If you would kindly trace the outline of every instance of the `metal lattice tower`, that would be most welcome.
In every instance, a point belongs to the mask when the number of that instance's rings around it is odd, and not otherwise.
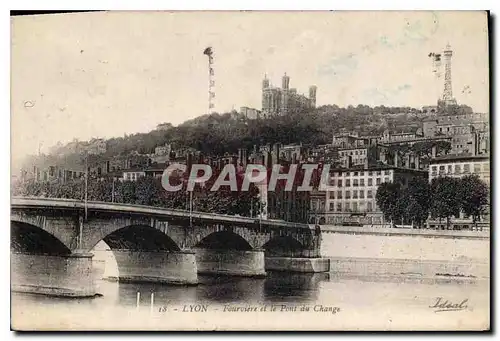
[[[442,99],[446,104],[452,104],[456,103],[453,97],[452,88],[452,78],[451,67],[452,69],[451,62],[452,54],[451,46],[448,44],[443,52],[445,61],[444,89]]]
[[[208,95],[208,114],[211,114],[212,110],[215,106],[213,102],[213,100],[215,97],[215,89],[214,70],[213,66],[214,62],[214,55],[211,47],[207,47],[204,51],[204,55],[208,55],[208,68],[209,74]]]

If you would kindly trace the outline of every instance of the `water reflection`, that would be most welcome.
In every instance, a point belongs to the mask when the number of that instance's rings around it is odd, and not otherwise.
[[[263,292],[265,301],[272,302],[277,302],[290,301],[299,302],[312,301],[317,299],[318,289],[321,282],[329,280],[329,273],[303,274],[273,272],[269,273],[264,283],[264,288]]]
[[[99,282],[99,290],[104,296],[96,299],[106,304],[125,306],[136,306],[139,292],[139,306],[150,306],[151,294],[153,292],[155,305],[168,304],[181,305],[195,303],[213,303],[217,304],[232,303],[256,303],[289,301],[300,302],[316,300],[320,282],[329,280],[329,274],[325,273],[315,274],[297,274],[270,272],[266,278],[254,278],[219,276],[199,276],[199,286],[179,286],[150,283],[122,283],[103,281]]]

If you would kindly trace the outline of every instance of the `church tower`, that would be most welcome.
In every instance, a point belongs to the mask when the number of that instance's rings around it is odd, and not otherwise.
[[[316,107],[316,100],[317,86],[313,85],[309,87],[309,98],[311,107],[314,108]]]

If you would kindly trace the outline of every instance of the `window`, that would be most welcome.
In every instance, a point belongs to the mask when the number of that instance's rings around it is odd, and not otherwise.
[[[370,212],[371,212],[373,208],[372,207],[372,202],[367,202],[367,211]]]
[[[360,176],[364,176],[364,172],[360,172]]]
[[[431,167],[432,173],[436,173],[437,171],[437,166],[433,166]]]
[[[464,173],[470,173],[470,165],[468,164],[464,164]]]
[[[350,203],[346,202],[348,203],[345,203],[345,211],[349,212],[350,210]]]
[[[335,199],[335,194],[334,196],[335,192],[334,193],[333,191],[329,193],[330,200],[331,199]]]
[[[372,194],[372,190],[368,190],[367,193],[367,198],[372,198],[373,197]]]
[[[338,181],[338,187],[342,187],[342,181],[340,178]]]
[[[385,177],[384,180],[385,184],[386,183],[390,182],[389,177]]]
[[[461,165],[455,165],[455,174],[460,174],[461,172]]]
[[[350,187],[350,179],[346,179],[346,187]]]
[[[346,199],[350,199],[350,191],[346,191],[345,193],[345,197]]]
[[[341,203],[337,203],[337,212],[341,212],[342,210],[342,204]]]
[[[311,210],[316,211],[317,209],[317,201],[315,200],[313,201],[311,201]]]
[[[445,171],[445,166],[443,165],[441,166],[439,166],[439,174],[443,174]]]
[[[359,191],[355,190],[353,192],[353,199],[357,199],[358,197],[358,192]]]
[[[337,194],[337,199],[342,199],[342,191],[338,191]]]
[[[346,176],[350,176],[350,172],[347,172],[343,175]]]
[[[329,205],[329,209],[330,211],[334,211],[334,204],[332,201]]]
[[[354,187],[358,187],[359,183],[358,184],[358,179],[354,179],[353,181],[353,185]]]
[[[483,166],[483,171],[488,172],[490,172],[490,164],[488,163],[484,163]]]
[[[373,184],[373,180],[374,179],[370,178],[368,180],[368,186],[372,186]]]
[[[384,175],[389,175],[390,173],[390,171],[386,170],[384,171]]]
[[[376,184],[377,186],[381,184],[381,178],[376,178]]]
[[[372,170],[371,172],[370,170],[368,173],[369,176],[372,176],[373,174]]]
[[[364,190],[360,190],[359,193],[359,197],[360,199],[364,199]]]
[[[361,187],[365,186],[365,184],[364,179],[360,179],[360,186],[363,186]]]
[[[479,164],[474,164],[474,173],[480,173],[481,171],[481,165]]]
[[[377,175],[381,175],[381,171],[377,171],[376,174]]]
[[[358,155],[358,151],[355,151],[355,155]]]
[[[447,169],[447,173],[452,173],[452,165],[448,165]]]
[[[353,211],[356,212],[358,211],[358,203],[357,202],[353,202]]]
[[[354,172],[354,176],[358,176],[358,172]]]

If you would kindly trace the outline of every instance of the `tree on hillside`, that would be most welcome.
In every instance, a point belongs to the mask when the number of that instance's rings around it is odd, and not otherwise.
[[[475,174],[466,176],[460,179],[459,187],[460,205],[461,208],[466,215],[471,216],[476,230],[477,230],[477,221],[480,220],[481,215],[485,212],[489,202],[488,201],[489,192],[487,184],[480,179],[478,175]]]
[[[432,216],[439,218],[440,222],[444,217],[446,220],[446,226],[448,230],[450,226],[450,218],[460,212],[461,201],[459,197],[459,192],[460,180],[449,177],[439,177],[432,180],[431,185],[432,200],[431,211]]]
[[[400,205],[398,205],[398,201],[400,198],[401,189],[399,183],[385,182],[387,183],[383,183],[378,187],[376,195],[376,200],[377,204],[383,213],[386,220],[390,220],[393,227],[394,220],[401,216]]]

